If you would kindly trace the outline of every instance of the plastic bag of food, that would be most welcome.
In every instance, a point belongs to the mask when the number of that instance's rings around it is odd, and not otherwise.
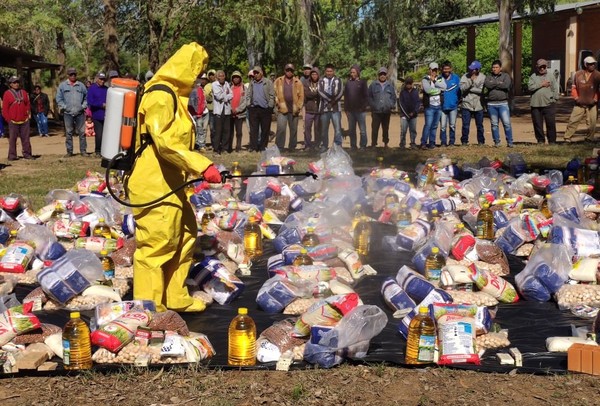
[[[587,306],[599,308],[600,306],[600,285],[582,284],[574,284],[576,285],[565,284],[555,293],[555,297],[560,309],[562,310],[567,309],[572,309],[579,306]]]
[[[362,305],[355,308],[348,312],[333,329],[322,334],[322,335],[316,344],[312,340],[306,344],[304,356],[306,361],[319,364],[322,367],[329,368],[339,364],[346,358],[356,359],[360,359],[365,357],[368,351],[370,340],[381,332],[385,327],[388,320],[385,314],[379,307],[371,305]]]
[[[149,300],[132,300],[128,301],[124,301],[116,303],[107,303],[99,305],[95,308],[95,317],[92,324],[98,327],[100,327],[112,321],[117,319],[126,313],[134,309],[143,309],[152,312],[156,312],[156,307],[154,302]]]
[[[385,302],[394,312],[394,318],[403,318],[416,307],[416,304],[404,290],[397,283],[393,278],[386,278],[382,286],[381,291]]]
[[[438,334],[438,342],[437,342],[439,354],[438,364],[443,365],[447,365],[457,363],[467,363],[479,365],[480,361],[475,344],[476,331],[475,326],[475,316],[477,312],[477,306],[471,305],[433,303],[433,311],[436,322]]]
[[[571,257],[572,257],[570,248],[564,245],[554,244],[546,244],[534,252],[529,261],[525,267],[515,278],[515,282],[519,290],[524,297],[529,300],[544,301],[550,300],[552,294],[558,291],[569,278],[569,273],[572,268]]]
[[[17,241],[6,248],[4,255],[0,259],[0,272],[19,273],[24,273],[27,269],[34,256],[34,248],[24,241]]]
[[[267,313],[276,313],[280,312],[297,298],[302,297],[311,297],[316,283],[306,280],[298,280],[292,281],[279,275],[277,275],[272,278],[268,279],[259,290],[256,299],[257,304]]]
[[[504,252],[498,245],[491,241],[479,239],[477,239],[475,247],[479,260],[490,263],[495,264],[500,264],[502,269],[502,275],[508,275],[510,271],[508,260]]]
[[[147,326],[151,319],[151,313],[145,310],[134,309],[125,313],[116,319],[102,326],[98,329],[91,333],[91,340],[92,344],[106,349],[114,353],[118,352],[123,347],[133,340],[137,327],[142,326]]]
[[[40,328],[40,320],[31,312],[33,304],[34,303],[30,302],[25,304],[12,307],[0,314],[0,346],[5,345],[18,335],[24,333]]]
[[[330,326],[337,324],[343,316],[358,305],[359,298],[357,294],[353,293],[348,295],[336,296],[332,296],[316,303],[308,309],[308,311],[301,316],[296,323],[293,334],[297,337],[302,337],[310,335],[310,328],[315,325]]]
[[[283,353],[294,348],[295,347],[301,345],[305,342],[306,339],[294,337],[292,333],[294,329],[295,320],[291,319],[285,319],[274,323],[263,331],[258,338],[256,343],[257,353],[257,360],[260,362],[268,362],[277,361]]]
[[[572,268],[569,272],[569,278],[577,281],[594,283],[597,282],[597,273],[600,267],[600,258],[582,258],[573,264]]]
[[[342,260],[346,267],[350,272],[353,279],[357,280],[361,278],[364,274],[364,270],[362,262],[356,250],[352,249],[344,249],[338,253],[338,258]]]

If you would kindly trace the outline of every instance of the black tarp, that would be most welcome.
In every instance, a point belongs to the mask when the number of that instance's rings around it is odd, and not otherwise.
[[[560,311],[554,302],[541,303],[525,301],[520,301],[513,304],[499,304],[495,321],[503,328],[508,329],[511,347],[517,347],[523,354],[523,366],[518,372],[531,373],[566,373],[566,354],[546,352],[545,340],[549,336],[571,336],[571,325],[581,326],[591,324],[589,320],[577,317],[567,311]],[[274,322],[290,316],[280,314],[268,314],[260,310],[255,301],[258,290],[267,278],[266,263],[267,258],[274,253],[270,243],[266,242],[264,255],[253,263],[251,276],[241,278],[245,284],[245,291],[229,305],[213,304],[201,313],[182,314],[191,331],[204,333],[208,336],[217,353],[211,360],[205,363],[210,367],[227,369],[227,332],[229,323],[236,314],[238,307],[247,307],[257,326],[258,334]],[[385,278],[389,276],[394,277],[399,269],[404,265],[411,265],[412,254],[395,252],[382,251],[383,244],[376,244],[365,262],[371,265],[379,274],[372,276],[368,276],[357,282],[354,288],[365,304],[377,305],[385,311],[389,318],[388,324],[382,332],[371,341],[370,350],[364,362],[403,365],[406,342],[397,331],[398,319],[392,318],[392,312],[385,304],[380,292],[381,286]],[[482,360],[481,365],[457,365],[453,367],[492,372],[509,372],[516,367],[500,366],[496,359],[494,351],[487,351]],[[42,322],[54,323],[61,326],[65,324],[68,318],[68,311],[37,312]],[[507,279],[514,284],[514,277],[525,265],[518,257],[509,257],[511,274]],[[33,287],[17,286],[17,298],[22,299]],[[382,236],[387,231],[384,227],[378,229],[374,240],[380,241]],[[257,365],[257,368],[274,369],[275,363]],[[93,312],[82,312],[85,318],[89,318]],[[295,368],[305,368],[307,364],[294,365]]]

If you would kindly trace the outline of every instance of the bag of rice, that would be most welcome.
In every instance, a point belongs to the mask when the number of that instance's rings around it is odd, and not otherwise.
[[[477,306],[471,305],[433,303],[433,310],[438,332],[438,349],[439,355],[438,364],[445,365],[460,363],[467,363],[479,365],[480,361],[475,344],[475,316],[477,312]]]
[[[32,301],[25,304],[12,307],[0,314],[0,346],[5,345],[18,335],[30,331],[40,328],[40,321],[31,311],[33,305]]]
[[[502,278],[494,274],[478,268],[472,263],[469,267],[471,272],[470,276],[472,280],[480,290],[489,294],[494,297],[499,301],[505,303],[513,303],[518,301],[519,297],[513,285]]]
[[[114,353],[116,353],[126,345],[133,340],[137,327],[142,326],[147,326],[151,319],[151,313],[145,310],[134,309],[124,314],[115,320],[108,323],[91,333],[91,340],[92,344],[106,349]]]

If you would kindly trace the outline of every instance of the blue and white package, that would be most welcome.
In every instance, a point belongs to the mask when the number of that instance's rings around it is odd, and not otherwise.
[[[498,229],[506,227],[509,223],[509,219],[507,213],[502,210],[496,210],[491,213],[493,213],[493,217],[494,225],[495,229]]]
[[[2,225],[0,225],[0,244],[5,245],[8,240],[10,236],[10,232],[6,226]]]
[[[523,278],[519,278],[520,274],[518,274],[515,279],[519,292],[525,299],[533,301],[546,302],[550,300],[552,296],[551,292],[536,278],[532,275],[529,275]]]
[[[538,279],[542,285],[544,285],[550,293],[556,293],[565,283],[568,279],[567,275],[562,275],[559,273],[554,271],[551,267],[546,264],[540,264],[534,269],[533,273],[534,277]]]
[[[452,302],[452,298],[446,291],[437,288],[418,273],[406,266],[403,266],[399,271],[396,277],[396,282],[399,284],[415,303],[423,302],[427,298],[433,298],[441,302]],[[436,294],[431,293],[436,291]]]
[[[600,255],[600,233],[596,231],[592,230],[560,226],[555,225],[552,228],[548,237],[548,242],[560,245],[566,245],[572,248],[574,255],[580,257],[587,257],[596,255]]]
[[[277,313],[282,312],[284,308],[294,301],[298,297],[291,282],[280,275],[277,275],[267,280],[259,290],[256,300],[257,304],[267,313]]]
[[[121,229],[126,236],[131,236],[135,235],[135,220],[133,214],[125,214],[123,220]]]
[[[190,197],[190,202],[193,206],[198,207],[202,207],[209,206],[213,204],[213,199],[212,195],[209,190],[205,189],[204,189],[199,192],[194,194]]]
[[[412,188],[410,184],[404,181],[400,181],[402,180],[398,181],[394,184],[394,189],[406,195],[407,194],[411,191]]]
[[[296,228],[286,228],[285,230],[281,231],[273,241],[273,246],[276,252],[280,253],[283,252],[284,248],[289,245],[294,244],[301,243],[301,238],[299,233]]]
[[[45,260],[56,260],[63,256],[67,251],[66,250],[64,246],[58,242],[55,241],[50,244],[47,249],[43,256],[44,261]]]
[[[267,263],[267,270],[269,275],[271,276],[275,275],[274,270],[279,268],[285,265],[283,255],[281,254],[276,254],[268,258]]]
[[[411,311],[416,305],[416,304],[400,286],[393,278],[389,277],[384,280],[381,290],[382,294],[386,303],[391,309],[395,311],[395,316],[398,315],[402,317]]]
[[[503,250],[505,254],[511,254],[515,252],[519,247],[525,243],[525,239],[519,234],[511,224],[509,224],[504,231],[501,236],[496,239],[496,244]],[[517,226],[515,223],[515,227]]]
[[[406,250],[411,251],[421,244],[427,236],[431,230],[431,224],[423,219],[418,219],[407,227],[399,231],[397,235],[396,240],[397,245],[401,247]]]
[[[65,281],[64,281],[49,267],[38,274],[37,278],[44,291],[59,302],[63,304],[77,295],[68,285]]]
[[[284,265],[292,265],[295,259],[299,254],[300,256],[300,252],[303,247],[301,244],[290,244],[283,249],[282,253]]]

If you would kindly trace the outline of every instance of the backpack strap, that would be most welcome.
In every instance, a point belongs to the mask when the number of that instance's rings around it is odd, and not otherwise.
[[[177,110],[177,97],[175,93],[171,88],[164,84],[158,84],[152,85],[149,89],[144,92],[144,94],[154,91],[163,91],[168,93],[172,96],[173,100],[174,110],[174,114],[176,114]]]

